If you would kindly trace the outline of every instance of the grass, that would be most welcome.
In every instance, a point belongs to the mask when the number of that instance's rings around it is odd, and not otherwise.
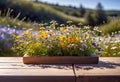
[[[30,21],[23,21],[27,18],[25,17],[24,17],[20,20],[19,18],[21,14],[22,13],[17,13],[16,17],[12,17],[11,15],[13,11],[12,9],[8,8],[8,10],[4,11],[6,12],[1,13],[3,11],[0,11],[0,21],[0,25],[7,26],[11,27],[10,28],[14,27],[21,28],[25,29],[32,28],[36,30],[38,30],[39,29],[41,25],[48,25],[51,23],[46,23],[40,22],[42,23],[33,22],[29,20]],[[70,17],[71,17],[71,21],[73,19],[74,20],[78,20],[78,21],[80,20],[72,16],[66,16],[65,15],[61,13],[61,15],[65,16],[66,18],[67,19]],[[43,9],[44,7],[46,5],[43,5]],[[76,23],[78,24],[77,21]],[[48,10],[50,10],[49,8]],[[37,8],[37,5],[36,6]]]
[[[108,34],[112,34],[114,32],[119,32],[120,30],[120,18],[112,20],[107,24],[103,25],[99,28],[101,29],[103,33]]]
[[[8,8],[7,13],[1,14],[0,15],[0,25],[7,26],[9,26],[11,28],[15,27],[19,28],[26,29],[30,28],[37,29],[41,26],[40,25],[39,23],[29,21],[27,22],[23,21],[25,20],[25,16],[24,18],[20,20],[18,19],[20,15],[20,13],[18,13],[18,15],[14,18],[9,15],[11,14],[13,10],[9,9]],[[0,12],[1,12],[1,11],[0,10]]]
[[[30,28],[32,24],[28,23],[26,23],[17,19],[16,19],[9,17],[1,17],[0,15],[0,25],[8,26],[13,27],[15,26],[25,28]]]
[[[16,18],[17,13],[21,12],[21,16],[20,14],[19,19],[23,19],[21,18],[26,17],[26,19],[28,19],[32,21],[43,22],[50,22],[51,20],[55,20],[59,22],[60,23],[66,23],[67,20],[70,20],[74,22],[78,22],[77,23],[81,21],[79,18],[73,16],[69,16],[62,12],[56,9],[49,5],[42,3],[31,2],[26,0],[0,0],[0,5],[4,5],[3,8],[1,8],[2,11],[7,10],[5,9],[10,8],[14,10],[12,13],[12,16],[13,14]]]

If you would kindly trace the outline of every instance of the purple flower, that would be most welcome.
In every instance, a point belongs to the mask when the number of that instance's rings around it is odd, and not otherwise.
[[[93,42],[92,44],[95,48],[97,46],[96,43]]]
[[[103,49],[99,48],[98,47],[98,51],[101,51]]]

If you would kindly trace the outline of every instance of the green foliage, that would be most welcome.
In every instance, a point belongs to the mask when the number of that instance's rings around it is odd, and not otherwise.
[[[75,22],[79,22],[80,20],[78,18],[74,17],[68,16],[65,14],[55,9],[51,6],[43,3],[33,2],[25,0],[0,0],[0,6],[1,6],[0,8],[2,11],[3,14],[3,11],[9,9],[7,8],[13,9],[13,12],[11,14],[12,17],[16,17],[18,13],[21,13],[19,17],[19,19],[21,19],[25,17],[26,17],[25,21],[29,20],[39,22],[49,22],[54,19],[55,20],[60,23],[65,23],[65,21],[70,20],[74,21]]]
[[[98,42],[101,46],[102,50],[103,49],[102,53],[102,57],[120,57],[120,36],[119,38],[120,34],[119,32],[119,35],[113,34],[112,35],[112,36],[108,34],[109,35],[104,35],[104,36],[97,38],[99,39]]]
[[[107,45],[103,47],[104,51],[102,54],[103,57],[120,57],[120,42],[115,42],[117,43],[113,42],[109,42],[106,44]]]
[[[23,0],[0,0],[0,7],[1,9],[5,9],[7,10],[0,11],[0,25],[3,25],[12,27],[16,26],[17,27],[26,28],[30,28],[34,29],[42,27],[46,27],[44,29],[52,30],[50,29],[51,27],[55,28],[51,34],[51,35],[58,32],[58,34],[60,29],[59,27],[58,29],[56,24],[55,26],[53,22],[50,26],[46,24],[43,22],[39,24],[35,22],[24,22],[24,20],[28,21],[28,19],[32,20],[33,21],[39,21],[40,23],[40,20],[50,21],[51,19],[55,19],[59,22],[64,22],[67,20],[73,20],[77,22],[82,19],[74,17],[72,16],[75,16],[79,17],[80,16],[80,12],[79,14],[78,9],[75,9],[78,11],[75,11],[73,7],[68,8],[65,10],[63,10],[63,8],[62,6],[60,11],[60,6],[57,10],[55,7],[41,3],[30,2]],[[84,56],[88,56],[94,52],[96,52],[92,46],[90,41],[94,36],[92,37],[90,37],[89,41],[85,43],[90,47],[85,47],[79,50],[84,50],[87,52],[77,52],[79,48],[75,47],[76,48],[72,47],[69,51],[68,49],[64,49],[62,50],[62,54],[61,53],[58,46],[58,42],[54,42],[54,41],[50,39],[54,47],[53,48],[48,50],[47,47],[51,48],[51,45],[46,46],[46,44],[38,44],[37,41],[34,41],[35,37],[32,38],[32,42],[24,44],[23,43],[25,42],[21,42],[15,45],[15,46],[23,46],[21,47],[25,49],[21,52],[12,53],[14,52],[11,49],[6,47],[6,43],[8,42],[4,41],[0,42],[0,56],[17,56],[13,54],[17,54],[17,53],[22,54],[21,57],[24,54],[34,55],[34,54],[43,56],[47,54],[50,54],[50,56],[55,56],[56,54],[62,56],[60,55],[79,55],[84,54]],[[119,42],[115,42],[118,40],[108,41],[110,42],[104,42],[110,37],[106,38],[105,36],[106,36],[105,34],[102,38],[102,43],[100,39],[98,42],[96,42],[103,46],[102,47],[102,48],[104,51],[102,52],[102,56],[111,56],[115,57],[116,56],[120,56],[120,46]],[[102,33],[108,34],[113,34],[113,32],[116,32],[116,34],[120,32],[120,19],[116,19],[118,20],[113,20],[106,24],[101,26],[100,28],[102,31]],[[86,13],[85,17],[86,23],[87,24],[92,25],[94,24],[94,20],[92,18],[93,12],[92,14],[92,10],[90,13]],[[102,6],[99,5],[96,11],[97,13],[99,12],[99,15],[96,15],[97,18],[101,18],[104,19],[104,14],[100,13],[99,11],[102,11],[103,13]],[[63,33],[69,34],[69,33],[73,35],[74,32],[69,32],[65,30],[68,30],[64,27],[68,27],[64,25],[62,26],[61,26],[62,32],[64,32],[60,34],[65,34]],[[89,34],[87,36],[87,33],[89,33],[89,29],[88,31],[86,30],[87,31],[85,36],[82,35],[85,33],[79,33],[80,35],[86,39]],[[69,21],[69,27],[75,27],[75,25],[71,25],[71,21]],[[14,49],[17,50],[21,50],[21,48],[17,47]],[[79,32],[85,31],[84,29],[78,29],[82,31]],[[15,10],[15,11],[9,9],[9,7]],[[95,35],[96,36],[96,32],[92,31]],[[64,12],[64,13],[61,13],[62,9]],[[46,37],[46,34],[43,36],[41,37]],[[72,36],[70,37],[74,39],[74,37]],[[26,40],[29,42],[30,40],[31,39]],[[33,48],[32,49],[30,45],[32,45]],[[69,10],[71,12],[66,12]],[[65,13],[68,14],[68,15],[63,14]],[[29,35],[28,37],[31,35],[29,34],[27,35]],[[113,37],[109,36],[112,38],[115,38]],[[73,45],[69,45],[70,47]],[[100,22],[103,23],[103,22],[104,21]],[[71,30],[74,31],[74,29]],[[20,19],[22,20],[17,20]],[[75,36],[76,37],[77,33]],[[66,8],[65,6],[64,8]],[[19,12],[18,10],[19,8]],[[71,16],[69,16],[70,14]],[[97,21],[96,19],[95,21]],[[94,37],[96,38],[98,37]],[[57,38],[56,40],[58,40]],[[35,43],[35,47],[34,45]],[[79,46],[81,46],[80,44]],[[101,16],[103,17],[100,17]],[[91,30],[90,31],[91,33]],[[20,45],[21,44],[23,45]]]
[[[74,13],[73,12],[77,14],[76,17],[80,17],[80,8],[75,7],[77,8],[75,8],[71,6],[69,7],[70,6],[65,6],[55,5],[51,4],[51,6],[57,10],[58,10],[68,15],[70,15],[70,12]],[[118,10],[105,10],[107,16],[111,16],[109,17],[114,16],[115,17],[120,16],[120,11]],[[85,11],[87,11],[91,13],[92,15],[95,11],[96,10],[92,9],[85,8]],[[47,4],[47,3],[46,2],[46,4]],[[50,5],[50,4],[49,3],[49,5]]]
[[[106,12],[107,16],[114,17],[119,17],[120,15],[120,11],[118,10],[107,10]]]
[[[112,34],[112,32],[119,32],[120,30],[120,19],[119,18],[117,19],[111,20],[110,22],[106,24],[101,26],[100,28],[104,34]]]
[[[83,17],[86,11],[85,8],[84,9],[82,5],[81,4],[79,9],[80,15],[80,17]]]
[[[15,56],[13,51],[11,49],[11,44],[8,44],[12,42],[10,42],[5,40],[1,40],[1,37],[0,39],[0,58],[2,56],[6,57],[7,56]]]
[[[97,7],[96,5],[96,9],[94,13],[94,17],[95,23],[96,25],[100,25],[106,23],[107,21],[107,15],[105,13],[105,11],[104,11],[102,6],[101,3],[98,3]]]
[[[89,12],[87,12],[84,17],[85,19],[85,24],[87,25],[94,26],[95,24],[94,25],[94,20],[92,16]]]
[[[12,27],[10,28],[14,27],[21,28],[33,28],[31,27],[35,28],[35,29],[39,28],[39,27],[38,23],[32,22],[24,22],[25,18],[25,16],[22,20],[18,20],[18,19],[20,15],[20,13],[18,13],[18,15],[14,18],[10,17],[10,14],[14,11],[9,9],[8,9],[6,13],[4,11],[4,15],[2,14],[0,14],[0,25]],[[1,12],[1,11],[0,10],[0,12]],[[33,26],[34,26],[35,27],[33,27]]]
[[[90,30],[90,27],[86,26],[83,28],[78,28],[74,25],[72,25],[72,21],[70,21],[66,22],[70,25],[67,25],[67,26],[63,24],[59,26],[55,25],[58,24],[54,21],[52,21],[50,27],[49,25],[45,26],[44,24],[40,24],[39,27],[40,27],[39,31],[35,31],[30,29],[25,32],[23,36],[16,36],[15,34],[15,39],[11,40],[8,40],[8,38],[12,39],[12,38],[8,36],[6,39],[1,41],[1,38],[0,41],[0,56],[18,56],[19,53],[19,56],[23,56],[24,54],[28,54],[31,56],[35,56],[33,55],[40,56],[67,56],[65,55],[72,56],[89,56],[95,52],[95,53],[100,54],[98,53],[101,49],[102,51],[102,56],[105,57],[116,57],[120,56],[120,40],[119,35],[120,33],[120,32],[118,32],[119,34],[115,35],[117,34],[115,33],[111,35],[107,35],[97,36],[97,35],[102,32],[98,29],[98,27],[93,28],[93,30]],[[12,44],[10,48],[8,43]],[[13,42],[14,44],[14,48],[13,46]],[[13,48],[12,47],[12,51],[11,48],[12,46]],[[14,53],[13,51],[14,49]]]

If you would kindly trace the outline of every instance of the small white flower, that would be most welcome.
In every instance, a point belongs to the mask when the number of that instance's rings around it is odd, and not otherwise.
[[[79,49],[82,51],[84,51],[84,49],[82,48]]]
[[[48,45],[47,48],[50,49],[54,46],[51,45]]]
[[[29,55],[27,54],[25,54],[24,57],[29,57]]]
[[[117,48],[118,47],[112,47],[111,49],[113,50]]]
[[[107,49],[108,47],[106,44],[105,48]]]
[[[76,45],[75,44],[71,44],[72,47]]]
[[[116,53],[119,55],[120,55],[120,52]]]

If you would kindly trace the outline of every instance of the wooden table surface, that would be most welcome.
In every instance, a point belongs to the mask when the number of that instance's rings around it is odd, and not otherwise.
[[[108,82],[106,81],[111,82],[120,82],[120,57],[112,57],[106,58],[108,57],[104,57],[100,58],[100,59],[98,64],[82,64],[84,65],[80,64],[76,64],[74,65],[75,73],[77,78],[76,82]]]
[[[29,64],[23,64],[22,59],[22,57],[0,57],[0,82],[108,82],[106,81],[113,82],[120,82],[120,57],[103,57],[99,58],[99,63],[97,64],[74,64],[76,65],[68,64],[59,64],[53,65],[41,64],[37,65]]]

